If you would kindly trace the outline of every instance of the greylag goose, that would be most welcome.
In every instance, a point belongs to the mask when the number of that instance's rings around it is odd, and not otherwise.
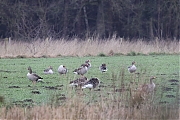
[[[85,88],[89,88],[90,89],[95,88],[100,85],[100,80],[97,78],[91,78],[90,80],[85,83],[82,87],[84,89]]]
[[[82,75],[83,76],[88,70],[88,64],[82,64],[81,67],[78,68],[73,71],[75,74]]]
[[[52,66],[49,66],[49,68],[44,70],[44,74],[53,74],[53,70]]]
[[[85,63],[84,63],[80,66],[84,66],[87,65],[87,67],[88,71],[91,67],[91,65],[90,60],[86,60]]]
[[[154,84],[153,79],[157,78],[153,76],[153,77],[150,78],[150,82],[151,83],[142,85],[141,89],[145,92],[148,93],[152,92],[153,91],[155,87],[155,82]]]
[[[30,66],[28,68],[29,73],[28,71],[27,75],[28,79],[32,81],[34,85],[37,81],[41,81],[42,78],[43,80],[43,78],[34,73],[32,73],[32,70]]]
[[[131,73],[134,73],[136,70],[137,69],[135,65],[135,61],[133,61],[131,66],[128,67],[128,71]]]
[[[88,79],[86,78],[88,77],[82,77],[77,79],[69,82],[71,83],[68,85],[77,87],[79,86],[82,87],[83,84],[84,86],[85,81],[86,83]]]
[[[105,63],[103,63],[99,68],[101,72],[106,72],[108,70]]]
[[[67,69],[64,65],[60,65],[58,68],[58,72],[61,76],[63,73],[65,76],[68,71]]]
[[[130,88],[130,94],[131,98],[130,96],[131,100],[131,104],[134,106],[136,105],[138,109],[139,107],[143,102],[145,100],[148,98],[149,100],[149,93],[152,93],[153,91],[155,87],[155,84],[153,83],[153,79],[157,78],[155,77],[151,77],[150,79],[150,83],[148,84],[141,85],[136,89],[138,90],[132,90],[133,86],[130,86],[129,90]],[[152,98],[153,98],[153,94],[152,94]]]
[[[87,69],[88,67],[88,71],[91,67],[91,65],[90,60],[86,60],[85,62],[88,66]]]

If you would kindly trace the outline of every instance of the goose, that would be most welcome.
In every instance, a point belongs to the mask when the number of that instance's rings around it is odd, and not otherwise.
[[[153,91],[155,87],[155,82],[154,84],[153,79],[157,78],[153,76],[150,78],[150,82],[151,83],[142,85],[141,89],[145,92],[148,93],[152,92]]]
[[[86,60],[85,63],[86,64],[88,65],[87,69],[88,67],[88,71],[91,67],[91,65],[90,60]]]
[[[100,85],[100,80],[97,78],[91,78],[90,80],[85,83],[82,87],[82,89],[87,88],[91,89],[94,88],[95,88]]]
[[[32,70],[30,66],[29,65],[28,69],[29,72],[27,74],[27,78],[33,82],[34,85],[37,81],[41,81],[42,78],[43,80],[43,78],[34,73],[32,73]]]
[[[82,64],[81,67],[78,68],[73,71],[73,73],[80,75],[84,76],[83,75],[88,71],[88,64]]]
[[[49,66],[49,68],[44,70],[44,74],[53,74],[53,70],[52,66]]]
[[[62,74],[67,75],[65,74],[69,71],[68,70],[64,65],[60,65],[58,68],[58,72],[61,76]]]
[[[103,63],[99,68],[102,73],[107,71],[108,70],[105,63]]]
[[[91,65],[90,60],[86,60],[85,63],[81,64],[81,66],[79,67],[87,65],[87,67],[88,71],[91,67]]]
[[[135,61],[133,61],[131,66],[128,67],[128,71],[131,73],[134,73],[136,70],[137,69],[135,65]]]
[[[140,85],[136,90],[132,90],[132,86],[133,87],[132,85],[130,88],[131,103],[133,106],[136,105],[138,109],[143,102],[145,100],[148,98],[149,100],[149,93],[152,93],[152,96],[151,96],[153,99],[153,91],[155,87],[155,84],[153,83],[153,79],[157,78],[153,76],[151,77],[150,78],[150,83],[148,84]]]
[[[88,78],[87,80],[87,77],[83,77],[76,79],[77,80],[70,81],[69,85],[72,86],[78,87],[79,85],[81,87],[86,81],[87,83]]]

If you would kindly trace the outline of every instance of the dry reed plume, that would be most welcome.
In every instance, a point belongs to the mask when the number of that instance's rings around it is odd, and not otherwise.
[[[72,38],[71,40],[67,41],[63,39],[56,40],[52,40],[47,38],[47,39],[43,40],[41,39],[31,42],[15,41],[1,40],[0,55],[2,58],[5,57],[15,57],[19,56],[28,57],[40,57],[44,56],[48,57],[67,56],[96,56],[101,53],[105,54],[106,55],[123,54],[127,54],[131,52],[146,54],[153,53],[161,53],[176,54],[180,52],[179,49],[179,41],[160,41],[156,40],[148,42],[140,39],[138,39],[132,42],[119,38],[114,38],[103,40],[99,40],[96,38],[90,38],[84,41],[81,41],[76,38]]]

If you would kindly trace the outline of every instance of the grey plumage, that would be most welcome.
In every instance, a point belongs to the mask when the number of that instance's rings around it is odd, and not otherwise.
[[[70,81],[69,85],[72,86],[78,87],[78,86],[82,87],[80,86],[84,85],[85,81],[86,83],[88,79],[86,78],[88,77],[82,77],[75,80],[71,81]]]
[[[100,85],[100,80],[97,78],[91,78],[90,80],[85,83],[82,87],[83,88],[89,88],[90,89],[95,88]]]
[[[82,64],[81,67],[78,68],[73,71],[75,74],[82,75],[83,76],[88,70],[88,65],[86,64]]]
[[[28,67],[28,71],[29,71],[27,75],[28,79],[32,81],[33,83],[37,83],[35,82],[42,80],[40,79],[44,79],[43,78],[34,73],[32,73],[32,70],[30,66]]]
[[[101,72],[106,72],[108,70],[105,63],[103,63],[99,68]]]
[[[131,73],[134,73],[136,70],[137,69],[135,65],[135,61],[133,61],[131,66],[128,67],[128,71]]]
[[[64,65],[60,65],[58,68],[58,72],[60,75],[65,74],[69,71],[68,70]]]
[[[52,66],[48,66],[50,67],[44,70],[44,74],[53,74],[53,70]]]

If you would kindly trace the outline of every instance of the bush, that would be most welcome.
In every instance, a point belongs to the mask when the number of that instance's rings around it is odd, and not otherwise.
[[[98,54],[99,57],[103,57],[107,56],[103,53]]]
[[[127,56],[136,56],[136,52],[132,51],[129,53],[127,53]]]

